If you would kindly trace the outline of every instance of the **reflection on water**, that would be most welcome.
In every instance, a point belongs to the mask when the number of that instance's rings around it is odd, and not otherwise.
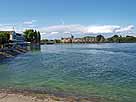
[[[34,52],[35,51],[40,51],[41,49],[41,45],[39,44],[32,44],[29,46],[27,46],[27,49]]]
[[[136,67],[135,69],[136,63],[136,44],[63,44],[57,45],[48,45],[36,46],[34,45],[30,47],[31,51],[23,55],[18,56],[14,60],[6,61],[0,64],[0,86],[8,87],[31,88],[49,89],[59,91],[67,93],[72,93],[86,95],[90,96],[94,95],[103,97],[112,98],[116,101],[113,102],[135,102],[136,98]]]

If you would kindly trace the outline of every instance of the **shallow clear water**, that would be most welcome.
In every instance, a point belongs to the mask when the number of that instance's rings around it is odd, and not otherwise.
[[[34,50],[23,55],[20,55],[15,58],[6,60],[0,62],[0,87],[5,87],[26,88],[32,88],[49,89],[61,92],[78,94],[90,96],[97,96],[109,98],[116,102],[136,102],[136,43],[131,44],[127,44],[74,44],[42,45],[40,50]]]

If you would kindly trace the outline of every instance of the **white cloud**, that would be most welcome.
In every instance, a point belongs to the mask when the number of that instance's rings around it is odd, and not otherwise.
[[[8,24],[4,25],[6,24],[0,24],[0,31],[13,31],[13,26],[12,26]]]
[[[51,34],[58,34],[60,32],[51,32]]]
[[[104,25],[102,26],[93,26],[87,27],[87,33],[96,33],[94,34],[101,33],[112,33],[116,31],[118,29],[120,29],[120,26],[110,25]]]
[[[25,21],[24,24],[26,25],[30,25],[34,23],[31,21]]]
[[[51,26],[40,28],[40,31],[43,32],[47,33],[56,32],[62,33],[69,32],[73,33],[80,32],[84,32],[85,31],[85,27],[81,25],[76,24],[74,25],[59,25]]]
[[[129,25],[129,26],[116,30],[117,33],[126,32],[130,32],[135,28],[134,25]]]
[[[31,25],[36,22],[38,22],[36,20],[32,20],[30,21],[24,21],[23,25],[24,24],[25,25]]]
[[[53,33],[51,32],[56,32],[65,34],[70,33],[90,33],[94,34],[103,33],[119,33],[117,32],[125,33],[129,31],[132,31],[134,29],[134,25],[128,25],[127,27],[123,27],[116,25],[106,25],[90,26],[86,26],[78,24],[75,24],[71,25],[59,25],[51,26],[40,28],[40,30],[42,33],[51,34]]]
[[[68,35],[72,33],[72,34],[76,34],[78,35],[83,34],[81,35],[88,34],[96,34],[96,35],[101,33],[104,34],[108,34],[112,35],[117,33],[117,34],[119,33],[123,35],[132,33],[135,34],[135,27],[134,25],[130,25],[123,27],[125,26],[113,25],[90,25],[86,26],[84,25],[78,24],[62,25],[64,24],[60,25],[56,25],[44,27],[38,27],[37,29],[37,26],[32,23],[36,22],[37,21],[35,20],[31,20],[33,21],[27,21],[22,24],[22,23],[15,24],[15,26],[14,26],[16,31],[18,32],[22,32],[26,29],[36,29],[40,31],[42,36],[47,35],[52,35],[50,36],[59,35]],[[11,24],[0,24],[0,31],[12,31],[13,29],[13,25]]]
[[[68,37],[70,33],[71,34],[75,34],[73,35],[76,36],[81,37],[79,36],[83,35],[81,36],[91,34],[92,36],[92,34],[96,35],[99,34],[103,34],[105,36],[109,36],[109,37],[115,34],[119,34],[123,36],[125,35],[129,35],[127,34],[131,35],[136,36],[135,33],[136,35],[134,28],[135,30],[135,26],[133,25],[129,25],[125,27],[124,26],[114,25],[98,25],[86,26],[78,24],[73,24],[69,25],[58,25],[52,26],[42,27],[38,29],[41,32],[42,38],[47,38],[52,39],[64,37]]]
[[[70,32],[64,32],[64,34],[70,34]]]

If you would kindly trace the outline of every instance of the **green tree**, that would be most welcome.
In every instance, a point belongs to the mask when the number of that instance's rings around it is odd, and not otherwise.
[[[127,37],[123,37],[120,39],[122,43],[132,43],[136,42],[136,37],[132,36],[125,36]]]
[[[9,34],[6,32],[0,32],[0,47],[3,48],[4,46],[4,44],[8,43],[9,39]]]
[[[97,37],[96,35],[97,42],[104,42],[105,40],[104,36],[102,35],[98,35]]]
[[[54,43],[62,43],[62,41],[58,39],[53,40],[56,42]]]
[[[119,42],[119,40],[120,40],[118,35],[115,35],[112,37],[114,43],[115,42]]]
[[[40,44],[41,39],[41,35],[39,31],[37,32],[38,38],[37,39]]]
[[[29,30],[26,30],[25,29],[24,34],[26,41],[33,43],[40,43],[40,37],[41,39],[40,34],[40,32],[32,29],[27,29]]]
[[[122,38],[122,36],[114,35],[110,38],[108,38],[109,42],[118,43],[120,43]]]

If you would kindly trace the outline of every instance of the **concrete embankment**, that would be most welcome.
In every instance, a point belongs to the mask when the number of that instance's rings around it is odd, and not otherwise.
[[[24,48],[20,48],[18,47],[16,48],[11,48],[7,49],[7,48],[4,49],[0,49],[0,60],[2,60],[6,58],[11,58],[17,56],[19,54],[26,53],[27,51],[28,50]]]

